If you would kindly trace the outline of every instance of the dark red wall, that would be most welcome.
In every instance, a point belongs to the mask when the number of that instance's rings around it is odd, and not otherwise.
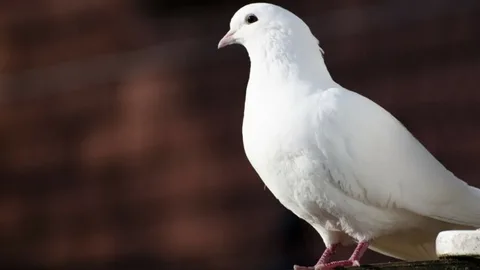
[[[29,1],[1,1],[0,6],[0,262],[56,266],[95,264],[101,269],[159,269],[168,265],[168,269],[285,269],[294,263],[312,264],[323,250],[322,240],[310,227],[285,210],[265,188],[247,161],[242,149],[241,130],[245,86],[248,78],[248,60],[246,52],[239,46],[217,51],[217,42],[227,30],[230,18],[243,1],[148,1],[102,0],[89,1],[33,0]],[[402,121],[449,169],[469,183],[480,186],[480,87],[480,1],[320,1],[278,1],[302,17],[310,25],[326,53],[326,62],[335,79],[344,86],[367,96],[385,107]],[[372,262],[387,259],[369,252],[365,261]]]

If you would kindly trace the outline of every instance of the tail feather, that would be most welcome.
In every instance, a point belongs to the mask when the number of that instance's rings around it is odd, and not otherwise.
[[[435,239],[422,243],[413,244],[405,241],[399,241],[399,238],[387,237],[383,237],[374,241],[370,247],[373,250],[384,255],[403,260],[408,261],[434,260],[438,259],[435,248]]]
[[[478,209],[478,203],[480,200],[480,189],[472,186],[468,186],[468,194],[466,191],[463,195],[461,200],[456,200],[455,203],[449,204],[448,206],[444,207],[447,212],[454,213],[443,217],[436,216],[432,216],[435,218],[446,222],[464,225],[465,226],[471,226],[480,227],[480,212]]]
[[[438,259],[436,252],[435,242],[439,232],[446,230],[470,230],[475,228],[456,224],[452,224],[441,222],[429,223],[428,227],[420,229],[403,231],[403,232],[390,235],[386,235],[373,240],[371,244],[370,249],[382,254],[399,259],[407,261],[413,261],[434,260]]]

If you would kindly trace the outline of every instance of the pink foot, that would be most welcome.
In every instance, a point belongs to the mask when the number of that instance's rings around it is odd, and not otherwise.
[[[336,261],[324,264],[317,264],[314,266],[307,267],[305,266],[300,266],[296,265],[294,266],[294,270],[333,270],[337,267],[354,266],[360,266],[359,262],[357,261],[343,260],[341,261]]]
[[[301,266],[295,265],[293,267],[294,270],[314,270],[315,267],[311,266],[309,267],[305,266]]]
[[[329,262],[332,256],[334,255],[339,244],[334,244],[326,248],[321,257],[318,261],[316,265],[322,265]],[[315,266],[310,266],[310,267],[294,265],[293,269],[296,270],[315,270]]]
[[[294,265],[293,270],[331,270],[337,267],[352,266],[360,266],[359,260],[363,255],[368,248],[369,242],[363,241],[358,243],[358,244],[351,256],[348,260],[344,260],[331,262],[328,262],[331,256],[334,254],[336,246],[334,246],[327,248],[322,256],[315,266],[308,267],[302,266]]]
[[[313,269],[316,270],[332,270],[336,268],[337,267],[356,266],[360,266],[359,262],[356,260],[344,260],[340,261],[336,261],[325,264],[319,264],[315,265]]]

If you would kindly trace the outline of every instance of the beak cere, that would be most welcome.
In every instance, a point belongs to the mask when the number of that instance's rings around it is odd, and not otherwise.
[[[218,44],[218,49],[219,49],[234,43],[236,42],[235,38],[232,36],[236,33],[235,32],[231,30],[226,33],[226,34],[220,41]]]

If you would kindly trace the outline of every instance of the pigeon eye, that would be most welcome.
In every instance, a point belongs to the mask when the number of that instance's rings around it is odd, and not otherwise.
[[[251,24],[257,21],[258,21],[258,19],[255,15],[251,14],[249,15],[245,18],[245,20],[247,24]]]

